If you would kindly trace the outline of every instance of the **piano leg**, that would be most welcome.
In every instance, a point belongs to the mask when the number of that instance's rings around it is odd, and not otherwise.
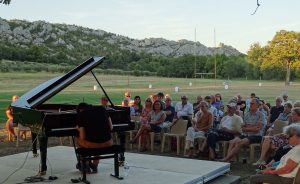
[[[48,137],[40,137],[39,135],[40,154],[41,157],[40,170],[39,172],[43,172],[47,170],[47,163],[46,165],[47,157],[47,149]]]
[[[124,149],[125,147],[125,132],[118,132],[118,136],[120,139],[120,144]],[[124,166],[125,158],[124,153],[120,153],[119,156],[119,166]]]

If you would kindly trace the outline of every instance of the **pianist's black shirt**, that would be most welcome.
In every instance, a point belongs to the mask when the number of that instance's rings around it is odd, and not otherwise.
[[[77,122],[79,127],[84,127],[87,141],[98,143],[102,143],[107,141],[111,139],[111,132],[108,119],[108,115],[104,107],[98,106],[93,106],[89,105],[87,109],[85,111],[78,113],[77,120]]]

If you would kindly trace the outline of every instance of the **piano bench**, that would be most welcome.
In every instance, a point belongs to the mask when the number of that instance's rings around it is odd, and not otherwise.
[[[90,182],[86,180],[86,162],[92,160],[114,158],[114,174],[112,174],[110,175],[120,180],[124,178],[120,176],[119,171],[119,154],[120,154],[124,155],[125,149],[123,146],[119,145],[114,145],[110,147],[100,148],[78,148],[75,150],[81,165],[82,178],[78,179],[84,183],[90,183]]]

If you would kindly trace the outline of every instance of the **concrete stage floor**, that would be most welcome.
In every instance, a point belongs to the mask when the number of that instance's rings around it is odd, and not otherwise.
[[[92,183],[115,184],[159,184],[163,183],[167,184],[200,183],[206,182],[230,170],[230,164],[228,163],[215,162],[191,159],[150,155],[130,153],[125,153],[125,157],[130,167],[128,177],[123,180],[118,180],[110,176],[110,173],[113,173],[113,159],[106,159],[101,161],[98,169],[98,173],[87,175],[87,179]],[[48,148],[48,169],[46,178],[51,175],[59,178],[51,183],[62,184],[71,183],[70,179],[74,178],[78,178],[81,176],[79,171],[75,169],[76,159],[73,147],[59,146]],[[9,175],[15,171],[15,172],[5,183],[10,184],[23,182],[25,178],[37,174],[40,158],[32,158],[32,153],[30,152],[29,154],[25,153],[18,154],[2,157],[0,157],[0,184]],[[120,173],[122,174],[123,169],[121,166]],[[23,168],[22,165],[26,159],[26,161]],[[20,167],[21,169],[16,171]]]

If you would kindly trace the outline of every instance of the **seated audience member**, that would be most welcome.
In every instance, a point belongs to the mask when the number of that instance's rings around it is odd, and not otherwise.
[[[111,120],[106,111],[104,107],[94,107],[85,103],[80,103],[77,108],[78,117],[77,122],[78,126],[79,136],[77,140],[77,146],[80,148],[100,148],[109,147],[113,145],[113,143],[111,135],[111,131],[113,127]],[[88,168],[87,167],[88,172],[97,173],[97,168],[100,160],[94,160],[89,163]]]
[[[147,145],[149,142],[150,137],[149,136],[149,132],[152,131],[156,133],[162,132],[161,131],[162,127],[166,117],[165,112],[164,114],[162,105],[163,106],[161,101],[158,100],[153,103],[153,109],[150,113],[149,123],[147,124],[142,124],[138,132],[135,137],[131,140],[130,139],[129,143],[135,143],[139,137],[140,136],[142,136],[142,142],[143,148],[140,150],[142,151],[146,151],[147,149]]]
[[[187,95],[182,95],[181,97],[181,101],[179,102],[175,105],[175,110],[176,114],[175,119],[183,119],[188,120],[188,124],[187,127],[188,127],[192,126],[191,121],[191,117],[193,114],[193,108],[192,104],[188,102],[188,98]]]
[[[131,96],[130,92],[126,91],[124,94],[124,98],[127,98],[128,100],[129,107],[130,106],[132,106],[134,102],[135,101],[131,100]],[[124,103],[123,101],[122,101],[122,106],[124,106],[123,102]]]
[[[220,107],[220,110],[218,110],[218,115],[220,121],[224,116],[225,112],[225,109],[223,103]]]
[[[287,93],[283,93],[282,98],[283,99],[282,104],[283,105],[286,103],[291,103],[292,105],[292,100],[291,102],[288,98],[288,94]]]
[[[158,98],[157,94],[153,94],[155,95],[150,95],[150,97],[152,100],[154,102],[158,100]]]
[[[250,105],[250,101],[254,98],[256,98],[256,94],[255,93],[251,93],[250,96],[250,98],[246,99],[245,103],[246,101],[246,108],[244,112],[244,113],[249,111]]]
[[[149,98],[148,97],[145,101],[145,107],[140,115],[141,117],[141,125],[143,124],[147,124],[150,122],[148,122],[150,117],[150,113],[152,110],[152,100]]]
[[[278,116],[277,120],[284,121],[288,121],[290,116],[291,116],[291,112],[293,107],[291,103],[286,103],[284,106],[284,111]]]
[[[296,108],[300,107],[300,101],[296,101],[293,105],[294,108]]]
[[[290,145],[294,146],[288,153],[281,158],[279,164],[276,168],[275,170],[270,169],[266,169],[262,171],[261,170],[261,174],[257,174],[250,177],[250,184],[261,184],[265,183],[278,184],[292,184],[295,177],[300,166],[300,126],[295,124],[294,124],[286,127],[285,127],[284,131],[288,138],[288,141]]]
[[[242,95],[238,94],[236,96],[237,110],[240,110],[244,113],[246,106],[246,102],[244,100],[243,101],[241,96]]]
[[[243,121],[241,117],[236,115],[235,113],[236,109],[236,104],[234,103],[229,103],[227,106],[227,115],[222,118],[220,124],[220,129],[210,129],[207,134],[207,144],[209,148],[209,158],[210,160],[214,160],[216,155],[215,150],[217,141],[228,141],[233,139],[238,136],[240,136],[242,132],[241,127],[243,123]]]
[[[100,102],[103,107],[107,110],[111,110],[112,108],[108,105],[108,101],[109,102],[107,97],[106,96],[102,96],[101,98],[101,102]]]
[[[163,106],[163,108],[165,108],[164,95],[162,92],[159,92],[155,95],[157,95],[157,100],[160,100],[162,102]]]
[[[263,113],[266,119],[264,120],[267,121],[268,113],[269,112],[264,109],[264,105],[262,100],[260,100],[259,103],[259,111]]]
[[[164,123],[163,124],[163,128],[167,128],[171,126],[172,124],[175,113],[175,109],[172,105],[171,107],[172,100],[171,97],[167,97],[165,101],[165,107],[164,111],[166,115],[166,118]]]
[[[291,116],[292,104],[288,103],[287,102],[284,106],[284,111],[281,113],[280,113],[278,117],[274,122],[278,120],[281,121],[288,121],[290,116]],[[267,135],[272,135],[272,133],[274,129],[274,123],[267,131]]]
[[[198,97],[197,95],[197,99],[196,103],[193,103],[193,107],[194,115],[200,110],[200,102],[204,101],[203,100],[202,96],[199,95]]]
[[[264,110],[267,114],[266,116],[269,117],[270,115],[270,108],[264,100],[261,100],[262,104],[262,106]]]
[[[269,157],[270,153],[271,152],[281,147],[288,145],[288,140],[285,134],[276,134],[278,135],[270,136],[265,136],[262,145],[261,154],[259,160],[255,163],[252,165],[264,165]],[[300,108],[294,108],[292,111],[290,120],[290,124],[292,123],[296,123],[296,124],[300,122]]]
[[[124,100],[122,102],[123,105],[121,106],[126,107],[130,107],[130,115],[133,116],[135,115],[135,111],[133,107],[131,106],[129,106],[129,99],[128,98],[124,98]]]
[[[208,111],[208,103],[206,102],[201,102],[200,104],[201,112],[194,126],[188,128],[186,138],[186,145],[185,149],[188,150],[189,150],[188,156],[190,156],[193,154],[192,151],[194,147],[194,141],[196,138],[203,137],[203,138],[205,137],[205,133],[211,128],[212,128],[213,122],[213,117],[212,113]]]
[[[132,106],[134,109],[134,115],[138,116],[142,113],[143,109],[143,104],[142,106],[140,96],[135,96],[134,98],[134,102]]]
[[[166,98],[171,97],[171,95],[167,93],[166,95],[165,93],[165,101],[166,99]],[[171,107],[172,105],[174,108],[173,100],[171,103]]]
[[[220,106],[224,104],[223,103],[222,98],[220,93],[218,93],[214,95],[214,102],[210,105],[214,106],[217,110],[220,110]]]
[[[282,99],[279,95],[279,97],[276,97],[276,103],[275,101],[276,105],[272,107],[271,106],[269,119],[268,121],[267,128],[271,127],[274,121],[278,118],[279,114],[283,112],[284,108],[282,104]]]
[[[209,105],[208,110],[209,111],[213,114],[214,120],[216,119],[218,113],[216,108],[213,106],[212,107],[212,102],[215,100],[212,98],[215,98],[211,96],[207,96],[206,95],[205,100],[208,104]]]
[[[242,126],[243,135],[239,138],[237,137],[234,139],[230,141],[228,152],[227,156],[224,158],[220,160],[223,161],[230,161],[235,155],[239,153],[240,149],[244,146],[247,146],[254,143],[260,143],[264,132],[264,128],[266,124],[266,122],[264,122],[265,116],[264,118],[264,114],[259,111],[258,110],[259,100],[256,98],[252,98],[250,102],[250,107],[249,112],[245,113],[244,118],[244,123]]]

